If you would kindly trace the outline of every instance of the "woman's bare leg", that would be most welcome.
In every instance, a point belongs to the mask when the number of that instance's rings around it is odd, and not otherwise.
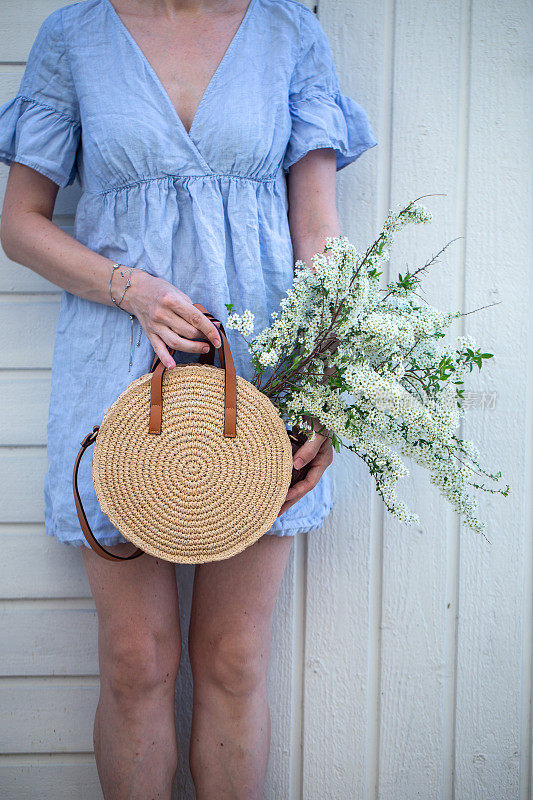
[[[270,649],[270,632],[271,616],[294,536],[281,537],[267,534],[241,553],[226,560],[197,565],[195,571],[189,637],[189,652],[193,675],[193,712],[189,761],[198,800],[262,800],[270,743],[270,714],[267,700],[266,681]]]
[[[98,613],[98,632],[100,675],[100,696],[94,723],[94,746],[99,776],[105,800],[170,800],[172,784],[177,765],[177,747],[174,718],[174,691],[181,650],[178,598],[174,565],[147,555],[130,562],[116,563],[105,560],[83,545],[82,554]],[[131,551],[131,545],[122,544],[107,549],[123,555]]]

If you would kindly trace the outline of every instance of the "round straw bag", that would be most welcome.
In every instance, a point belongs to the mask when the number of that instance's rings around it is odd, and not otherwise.
[[[155,356],[150,372],[133,381],[107,410],[100,425],[84,438],[74,466],[73,487],[78,519],[87,541],[98,554],[113,561],[130,560],[146,553],[171,562],[198,563],[225,559],[240,552],[253,543],[273,525],[291,484],[303,476],[291,466],[293,450],[305,440],[288,432],[278,410],[269,399],[248,381],[237,375],[224,328],[219,324],[221,345],[218,351],[221,367],[214,366],[215,346],[195,364],[179,364],[170,370]],[[94,537],[86,517],[77,486],[78,467],[83,453],[94,442],[92,479],[101,510],[122,535],[138,549],[130,555],[118,556],[105,549]],[[214,317],[197,302],[196,307],[213,321]]]

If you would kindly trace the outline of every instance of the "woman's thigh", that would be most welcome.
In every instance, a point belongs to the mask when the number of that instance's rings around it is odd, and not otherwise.
[[[132,561],[120,563],[105,560],[83,545],[82,556],[98,614],[98,631],[100,670],[103,681],[108,677],[113,681],[129,681],[132,676],[137,676],[139,682],[158,682],[171,669],[178,667],[181,644],[178,595],[174,565],[148,555],[144,555]],[[131,551],[131,545],[120,544],[108,549],[112,552],[123,555]]]
[[[247,664],[252,672],[265,673],[270,639],[270,620],[294,538],[290,536],[281,537],[266,534],[242,552],[228,559],[197,565],[195,569],[189,635],[189,650],[193,669],[215,671],[220,668],[223,673],[234,672],[236,680],[245,679],[244,673]]]

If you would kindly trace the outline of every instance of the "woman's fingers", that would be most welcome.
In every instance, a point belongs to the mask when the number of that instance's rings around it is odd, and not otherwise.
[[[324,450],[320,450],[310,463],[310,467],[305,477],[301,480],[296,482],[287,492],[286,500],[297,500],[304,496],[309,491],[316,486],[322,474],[332,461],[331,447]]]
[[[296,483],[289,489],[283,504],[279,511],[278,516],[282,514],[293,505],[313,488],[317,485],[318,481],[329,464],[323,464],[313,464],[304,479]]]
[[[176,362],[171,356],[165,343],[156,333],[147,333],[147,336],[156,354],[164,365],[166,367],[170,369],[176,366]]]
[[[299,448],[296,451],[293,458],[294,468],[300,469],[314,458],[319,451],[327,437],[320,434],[316,434],[313,440],[308,440]]]
[[[297,482],[290,488],[286,496],[286,500],[297,500],[304,496],[310,490],[315,487],[326,468],[326,464],[312,464],[304,479]]]
[[[310,460],[308,459],[306,463],[310,463],[310,467],[304,479],[297,482],[292,486],[289,489],[283,504],[279,511],[278,516],[282,514],[308,492],[316,486],[326,468],[332,463],[333,457],[333,451],[330,439],[320,435],[321,443],[315,456]],[[313,442],[306,442],[295,454],[300,452],[304,447]],[[319,436],[318,434],[315,436],[315,440]]]
[[[185,352],[198,353],[207,352],[210,348],[209,343],[204,340],[191,339],[185,338],[168,327],[156,323],[153,327],[156,334],[166,343],[168,347]]]
[[[183,299],[177,294],[170,292],[164,296],[163,301],[170,311],[177,315],[187,323],[193,331],[192,335],[196,337],[199,333],[204,335],[217,349],[221,344],[219,331],[214,323],[204,314],[189,301],[185,300],[186,296]]]
[[[216,325],[194,305],[190,297],[166,280],[145,273],[138,276],[133,284],[129,299],[132,313],[137,317],[148,337],[157,336],[170,347],[189,352],[203,352],[201,336],[218,348],[221,344],[219,331]]]
[[[205,338],[201,331],[194,327],[176,312],[168,309],[164,319],[159,320],[159,324],[163,326],[183,338],[194,340],[194,339]]]

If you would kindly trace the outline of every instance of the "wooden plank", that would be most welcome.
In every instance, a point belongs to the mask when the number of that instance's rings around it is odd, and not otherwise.
[[[290,797],[312,800],[323,798],[362,798],[364,791],[367,731],[374,713],[370,699],[373,691],[374,655],[369,643],[369,617],[372,613],[369,590],[372,579],[373,488],[359,461],[351,454],[344,452],[336,455],[329,469],[333,482],[334,508],[321,530],[304,534],[305,562],[305,644],[301,659],[304,704],[301,743],[303,753],[302,782],[299,793]],[[376,221],[378,162],[386,151],[379,129],[379,109],[382,86],[383,57],[386,52],[383,17],[385,9],[365,0],[355,6],[330,0],[320,0],[318,15],[329,41],[337,69],[341,91],[363,106],[367,112],[380,146],[370,150],[337,175],[337,202],[342,233],[364,250],[374,236]]]
[[[45,448],[3,448],[0,452],[0,483],[3,489],[0,499],[0,522],[5,523],[14,522],[18,523],[41,522],[44,518],[44,497],[43,493],[44,477],[48,464]]]
[[[0,395],[3,399],[3,412],[0,418],[0,445],[47,445],[47,434],[46,430],[50,389],[50,373],[46,371],[31,374],[20,371],[15,371],[11,373],[0,373]]]
[[[56,756],[39,756],[0,757],[0,783],[4,799],[11,800],[37,797],[41,800],[103,800],[94,757],[81,755],[71,756],[60,755]]]
[[[0,574],[0,599],[61,598],[90,598],[91,594],[79,547],[66,545],[58,542],[56,538],[45,534],[44,526],[7,525],[3,523],[0,527],[0,546],[4,563],[9,565],[9,569],[3,569]]]
[[[61,292],[61,288],[47,280],[31,269],[8,259],[3,250],[0,253],[0,293],[44,293],[57,294]]]
[[[271,655],[267,680],[267,688],[271,717],[271,746],[264,791],[265,798],[296,798],[294,779],[296,768],[300,769],[300,753],[294,746],[295,711],[301,717],[301,695],[297,688],[301,678],[301,666],[304,631],[304,556],[302,534],[295,537],[283,577],[272,617],[271,634]]]
[[[97,615],[94,606],[85,602],[86,607],[69,607],[76,601],[52,602],[36,605],[31,602],[5,603],[0,606],[0,640],[9,643],[0,656],[0,676],[36,675],[98,675]]]
[[[13,297],[8,300],[0,300],[0,368],[46,368],[51,366],[55,332],[59,310],[59,298],[55,295],[48,298],[39,297],[39,299],[29,300],[23,297]]]
[[[41,24],[47,16],[59,7],[69,5],[72,0],[25,0],[23,7],[17,0],[2,0],[2,25],[3,31],[9,31],[9,35],[3,37],[2,46],[2,62],[25,62]]]
[[[531,185],[529,172],[523,165],[531,163],[533,134],[530,107],[530,67],[527,60],[531,41],[531,7],[525,0],[502,4],[489,0],[475,0],[472,4],[468,171],[465,306],[471,310],[498,300],[500,305],[467,317],[467,330],[494,358],[473,382],[477,391],[497,394],[493,413],[478,404],[470,410],[464,426],[464,437],[475,441],[482,454],[482,465],[503,472],[513,491],[509,497],[481,495],[480,516],[489,523],[486,534],[491,544],[468,529],[461,530],[461,568],[459,578],[459,603],[455,788],[456,797],[513,798],[526,795],[528,772],[525,753],[520,787],[520,717],[531,721],[530,699],[531,675],[522,676],[521,647],[525,637],[531,642],[531,630],[521,631],[523,604],[531,601],[521,596],[527,537],[524,497],[531,487],[525,485],[528,398],[525,371],[532,369],[528,339],[531,335]]]
[[[454,706],[453,685],[454,652],[447,649],[456,608],[446,592],[456,582],[455,564],[447,559],[448,537],[454,536],[454,527],[448,504],[429,482],[427,472],[409,461],[410,477],[401,483],[400,494],[410,508],[420,516],[420,524],[410,527],[402,525],[383,508],[383,542],[381,584],[379,736],[379,795],[385,800],[420,796],[442,798],[442,775],[451,772],[449,739],[454,732],[446,725]],[[390,208],[430,193],[444,193],[445,197],[428,197],[420,201],[433,211],[434,219],[430,226],[410,225],[397,234],[386,276],[390,281],[408,266],[414,271],[460,232],[455,227],[459,191],[457,143],[461,124],[459,100],[463,77],[460,44],[462,40],[461,0],[429,4],[423,0],[397,0],[395,13],[391,137]],[[456,269],[462,250],[452,246],[425,274],[423,298],[443,310],[456,310]]]
[[[368,640],[370,549],[369,525],[371,525],[372,487],[360,464],[355,464],[350,454],[336,454],[331,467],[334,490],[334,508],[322,528],[306,535],[306,574],[305,649],[303,666],[304,694],[303,742],[303,797],[316,800],[322,797],[362,797],[365,771],[365,738],[368,721],[367,694],[369,690],[368,661]]]
[[[16,65],[0,72],[0,105],[2,105],[17,94],[19,89],[24,70],[24,66]]]
[[[88,678],[81,680],[61,679],[4,679],[0,680],[0,750],[5,753],[93,752],[92,730],[99,692],[97,680]]]

